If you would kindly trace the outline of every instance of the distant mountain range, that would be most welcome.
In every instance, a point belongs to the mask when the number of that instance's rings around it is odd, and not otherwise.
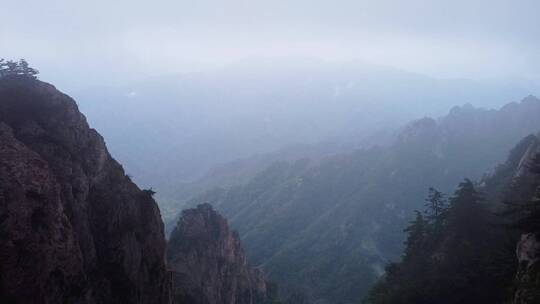
[[[492,303],[534,304],[540,302],[540,273],[539,269],[540,247],[539,237],[540,229],[540,143],[538,136],[531,134],[521,140],[510,152],[507,161],[497,166],[494,172],[475,182],[465,179],[457,185],[456,191],[450,195],[442,196],[434,190],[430,191],[424,209],[415,211],[415,218],[403,228],[406,236],[405,247],[399,261],[387,264],[384,274],[372,288],[362,304],[389,304],[430,303],[447,304]]]
[[[340,148],[346,143],[344,151],[350,151],[352,147],[366,147],[385,134],[390,134],[403,124],[417,117],[442,115],[452,106],[469,102],[482,107],[497,107],[510,100],[514,100],[529,93],[525,89],[456,79],[437,79],[392,69],[361,64],[338,65],[321,62],[303,63],[276,60],[271,64],[245,64],[215,71],[178,76],[156,78],[126,86],[110,88],[93,88],[73,94],[90,121],[104,136],[111,150],[125,166],[127,171],[140,186],[151,187],[158,191],[158,201],[175,201],[178,193],[177,185],[196,180],[218,165],[300,144],[316,144],[322,141],[336,142]]]
[[[79,111],[75,101],[52,86],[27,75],[10,75],[0,78],[0,303],[73,303],[206,304],[274,304],[275,288],[266,282],[263,271],[249,267],[237,233],[228,228],[227,220],[207,205],[185,211],[168,245],[165,239],[159,208],[153,198],[154,191],[139,189],[109,153],[101,136],[89,126],[84,115]]]
[[[309,160],[276,162],[243,184],[227,188],[215,188],[191,200],[188,204],[209,203],[229,218],[233,228],[238,229],[252,263],[263,267],[279,285],[302,291],[308,299],[322,303],[357,303],[365,294],[369,287],[382,272],[387,261],[398,259],[402,249],[403,230],[414,209],[422,209],[429,186],[448,193],[464,178],[478,179],[505,159],[509,150],[522,138],[540,129],[540,101],[532,95],[517,103],[510,103],[498,110],[485,110],[468,105],[453,108],[447,115],[438,119],[424,118],[412,122],[402,129],[390,145],[361,149],[355,152],[330,156],[310,165]]]
[[[476,108],[469,104],[453,108],[447,115],[437,119],[426,117],[412,121],[397,132],[370,133],[355,143],[334,142],[300,145],[244,159],[218,168],[172,193],[181,201],[195,194],[186,204],[170,205],[172,212],[184,206],[199,206],[182,213],[167,245],[153,189],[141,190],[110,155],[100,134],[91,128],[73,100],[52,86],[27,75],[7,75],[0,80],[0,302],[29,303],[39,299],[53,303],[151,303],[252,304],[359,303],[373,284],[384,273],[387,263],[403,257],[420,258],[420,264],[409,260],[386,267],[386,274],[370,295],[371,303],[410,303],[409,298],[424,299],[413,303],[483,303],[485,298],[513,298],[516,304],[538,303],[539,218],[538,203],[540,163],[538,137],[530,134],[540,129],[540,101],[534,95],[496,110]],[[450,199],[451,206],[442,238],[426,251],[412,248],[411,229],[407,229],[407,248],[403,255],[404,227],[424,227],[419,217],[410,225],[412,210],[424,208],[428,186],[448,193],[465,177],[480,181],[478,186],[490,201],[504,192],[511,204],[511,224],[519,230],[511,233],[511,246],[503,248],[506,234],[483,219],[496,215],[481,208],[472,182],[465,180]],[[437,267],[425,272],[420,266],[428,259]],[[121,111],[114,124],[132,117]],[[133,145],[148,153],[147,145],[134,141]],[[500,263],[499,248],[504,252],[504,263]],[[429,285],[430,289],[421,294],[416,291]],[[231,229],[221,214],[230,218]]]

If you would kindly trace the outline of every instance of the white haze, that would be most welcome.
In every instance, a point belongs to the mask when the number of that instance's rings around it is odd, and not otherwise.
[[[252,1],[245,0],[153,1],[102,0],[88,1],[56,0],[45,1],[31,0],[1,0],[0,41],[1,56],[11,58],[25,57],[42,70],[42,77],[69,91],[89,85],[118,84],[165,74],[174,74],[206,70],[224,66],[251,58],[271,58],[278,57],[309,58],[339,63],[354,61],[389,66],[434,77],[456,77],[516,84],[534,89],[540,81],[540,19],[537,15],[540,8],[540,2],[533,0],[468,0],[446,1],[421,0],[401,1],[380,0],[376,1],[356,0],[274,0]]]
[[[315,144],[332,139],[349,148],[375,144],[409,120],[427,115],[435,117],[446,114],[453,106],[467,103],[492,109],[540,91],[540,2],[531,0],[468,0],[446,1],[420,0],[399,1],[333,0],[204,0],[190,1],[80,0],[0,0],[0,57],[11,59],[25,58],[42,72],[40,77],[76,98],[91,124],[103,134],[111,151],[142,186],[153,186],[159,191],[177,188],[179,183],[197,178],[218,164],[299,144]]]

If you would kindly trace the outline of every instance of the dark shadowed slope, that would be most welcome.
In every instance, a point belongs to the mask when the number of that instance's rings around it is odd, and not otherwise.
[[[372,289],[365,303],[380,304],[438,303],[443,304],[494,303],[535,304],[540,302],[539,264],[540,258],[540,243],[538,238],[540,231],[540,141],[537,136],[531,135],[524,139],[512,150],[507,162],[497,167],[494,174],[474,185],[469,179],[461,183],[450,198],[435,199],[437,208],[428,208],[423,212],[417,212],[416,218],[404,229],[407,234],[406,245],[400,262],[387,265],[386,273]]]
[[[46,83],[22,77],[7,77],[0,80],[0,302],[5,303],[145,303],[168,303],[168,289],[165,262],[165,242],[162,223],[157,205],[149,193],[140,190],[125,174],[121,166],[109,155],[102,137],[89,126],[73,100]]]
[[[330,158],[313,167],[305,162],[275,164],[242,186],[210,191],[193,200],[191,204],[209,202],[229,218],[233,227],[238,229],[253,264],[263,266],[270,278],[283,286],[300,288],[318,303],[354,303],[366,293],[369,287],[382,272],[387,261],[397,259],[402,249],[403,229],[414,209],[422,208],[428,187],[432,186],[448,193],[463,177],[478,178],[503,159],[514,144],[528,134],[540,129],[540,100],[531,96],[518,103],[509,104],[499,110],[482,110],[468,105],[452,109],[448,115],[438,120],[424,118],[409,124],[390,147],[373,148]]]
[[[173,285],[173,298],[175,304],[257,304],[270,303],[272,295],[265,281],[262,271],[253,269],[249,266],[237,233],[229,229],[226,219],[212,209],[210,205],[204,204],[192,209],[184,210],[171,236],[167,250],[168,266],[172,273]]]

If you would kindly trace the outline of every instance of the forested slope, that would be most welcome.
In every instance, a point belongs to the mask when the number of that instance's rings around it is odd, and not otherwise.
[[[466,176],[477,180],[489,169],[505,159],[509,150],[522,138],[540,128],[540,101],[531,95],[519,103],[509,104],[499,110],[483,110],[467,105],[452,109],[448,115],[437,120],[425,118],[412,122],[404,128],[396,141],[388,147],[373,148],[328,158],[313,167],[306,161],[275,163],[242,186],[212,190],[192,200],[191,205],[208,201],[231,220],[233,228],[238,229],[252,263],[263,266],[270,278],[284,286],[303,292],[308,300],[317,300],[321,303],[353,303],[365,295],[369,287],[383,271],[388,261],[398,259],[402,250],[403,228],[412,216],[412,211],[421,207],[428,188],[433,187],[447,193]]]
[[[539,191],[540,187],[540,142],[538,137],[530,135],[513,149],[506,163],[498,167],[493,175],[476,184],[467,179],[460,184],[452,196],[446,198],[435,191],[428,197],[425,211],[416,211],[416,218],[404,229],[407,233],[406,246],[400,262],[387,265],[384,276],[371,291],[365,302],[374,304],[429,303],[455,304],[460,303],[539,303],[540,291],[538,264],[540,249],[538,238],[540,231]]]

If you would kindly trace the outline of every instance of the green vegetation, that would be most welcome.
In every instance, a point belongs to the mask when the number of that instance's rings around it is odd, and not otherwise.
[[[150,197],[152,197],[157,193],[151,188],[147,189],[145,189],[141,191]]]
[[[455,195],[447,199],[442,193],[450,193],[453,187],[466,177],[476,180],[497,163],[501,162],[519,139],[540,128],[538,117],[540,102],[533,97],[526,102],[506,107],[499,111],[480,110],[469,107],[455,109],[447,116],[436,121],[428,118],[411,123],[391,146],[373,148],[327,158],[317,164],[305,161],[276,163],[257,175],[244,185],[209,191],[193,199],[189,204],[210,203],[230,220],[231,226],[239,232],[251,263],[262,267],[279,286],[281,294],[292,295],[304,294],[308,303],[316,302],[338,304],[359,302],[383,273],[387,262],[401,260],[405,238],[403,229],[411,219],[412,211],[427,208],[427,212],[420,212],[418,221],[427,223],[422,229],[429,231],[430,242],[408,240],[421,248],[427,246],[438,247],[448,226],[461,227],[461,216],[465,199],[477,202],[477,213],[482,214],[485,206],[491,201],[491,192],[483,188],[469,197]],[[496,179],[485,180],[487,188],[502,188],[512,176],[516,164],[500,165]],[[466,218],[463,228],[474,224],[480,221]],[[518,161],[523,152],[518,148],[511,161]],[[494,215],[487,215],[482,221],[490,222],[499,218]],[[430,186],[437,188],[429,191],[428,200],[424,201],[425,191]],[[515,242],[509,251],[514,264]],[[475,237],[482,232],[471,234],[458,230],[467,237]],[[482,242],[473,244],[473,250],[483,246]],[[448,244],[457,243],[455,235]],[[469,250],[456,245],[455,250]],[[463,190],[471,190],[469,182]],[[411,252],[411,259],[416,259]]]
[[[404,231],[408,234],[401,262],[389,264],[386,268],[386,273],[372,289],[364,302],[373,304],[400,303],[414,304],[431,303],[447,304],[470,303],[510,303],[517,290],[527,288],[527,301],[519,303],[539,303],[540,286],[534,276],[528,273],[525,280],[515,279],[518,268],[515,251],[520,235],[532,233],[536,235],[540,234],[540,154],[536,154],[526,166],[517,167],[516,155],[523,155],[523,145],[531,142],[531,138],[526,138],[512,153],[507,163],[499,167],[496,173],[482,184],[490,200],[484,200],[471,181],[467,180],[461,183],[447,206],[440,208],[438,191],[433,190],[428,199],[428,208],[424,213],[416,212],[416,217]],[[516,176],[510,180],[507,187],[503,186],[509,175]]]
[[[37,75],[40,73],[37,70],[29,66],[28,62],[24,59],[20,59],[18,62],[10,60],[6,61],[4,59],[0,59],[0,78],[5,77],[14,77],[12,76],[24,77],[32,79],[37,79]]]

